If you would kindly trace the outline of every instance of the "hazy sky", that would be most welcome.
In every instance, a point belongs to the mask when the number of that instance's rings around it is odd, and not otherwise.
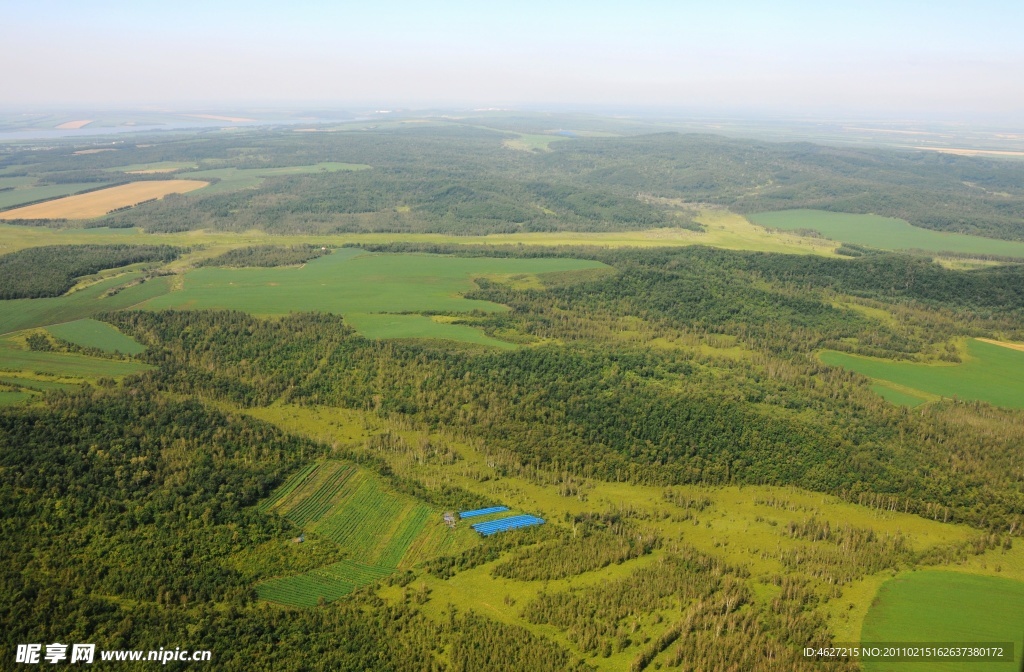
[[[1024,113],[1024,4],[1021,0],[804,2],[677,1],[585,2],[534,1],[340,2],[235,0],[115,1],[7,0],[0,15],[0,105],[7,107],[67,105],[181,105],[310,104],[405,106],[666,106],[697,109],[745,108],[792,112],[888,111],[898,116],[925,113],[952,118],[979,113],[1007,116]]]

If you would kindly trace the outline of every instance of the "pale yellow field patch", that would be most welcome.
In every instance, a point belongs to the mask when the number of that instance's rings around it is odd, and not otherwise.
[[[977,338],[976,340],[1003,347],[1011,349],[1020,351],[1024,351],[1024,344],[999,341],[993,339],[983,338]]]
[[[73,153],[75,155],[86,155],[99,153],[103,152],[116,151],[116,149],[112,148],[97,148],[93,149],[80,150]]]
[[[964,156],[1024,156],[1024,151],[985,150],[960,148],[932,147],[921,146],[914,149],[940,152],[945,153]]]
[[[56,129],[67,130],[80,129],[93,122],[95,120],[89,119],[83,120],[77,120],[65,122],[55,127]]]
[[[193,180],[158,180],[132,183],[72,196],[61,198],[0,213],[0,219],[8,220],[19,219],[87,219],[102,216],[114,209],[134,205],[147,200],[163,197],[172,193],[184,193],[206,186],[208,182]]]
[[[252,122],[256,121],[255,119],[240,117],[235,117],[207,114],[185,114],[181,116],[229,122],[235,123],[242,122]]]

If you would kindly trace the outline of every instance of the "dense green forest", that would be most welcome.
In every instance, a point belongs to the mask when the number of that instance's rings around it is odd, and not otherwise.
[[[140,245],[60,245],[31,248],[0,256],[0,299],[33,298],[60,296],[72,288],[78,278],[107,269],[117,268],[143,262],[167,262],[177,257],[181,250],[166,246]]]

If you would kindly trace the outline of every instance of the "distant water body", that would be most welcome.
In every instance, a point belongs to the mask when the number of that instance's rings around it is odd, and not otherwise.
[[[13,131],[0,131],[0,143],[36,140],[58,140],[78,138],[92,138],[115,135],[158,132],[229,128],[248,128],[266,126],[297,125],[315,125],[337,123],[355,120],[350,117],[342,119],[278,119],[256,120],[249,122],[233,122],[210,120],[196,120],[156,124],[142,124],[136,125],[83,127],[79,129],[37,129]]]

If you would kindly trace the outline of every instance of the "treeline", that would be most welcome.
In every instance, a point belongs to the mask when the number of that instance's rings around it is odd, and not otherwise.
[[[176,258],[180,252],[178,248],[162,245],[58,245],[29,248],[0,256],[0,299],[33,298],[60,296],[72,288],[78,278],[104,270],[144,262],[167,262]]]
[[[220,255],[200,261],[196,266],[245,267],[273,267],[300,264],[331,253],[330,249],[320,246],[306,244],[287,247],[283,246],[253,246],[232,249]]]

